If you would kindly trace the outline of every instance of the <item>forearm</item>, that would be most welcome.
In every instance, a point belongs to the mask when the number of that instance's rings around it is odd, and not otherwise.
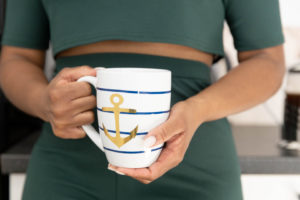
[[[215,120],[250,108],[266,100],[277,91],[281,84],[284,72],[283,62],[277,62],[262,54],[262,55],[253,56],[251,59],[248,59],[232,70],[225,76],[202,92],[187,100],[194,106],[197,111],[195,115],[199,122]]]
[[[1,62],[0,71],[0,81],[1,87],[4,92],[6,96],[12,103],[25,112],[29,114],[43,119],[44,117],[41,111],[42,105],[41,106],[42,91],[47,87],[48,82],[43,72],[43,68],[32,62],[31,61],[21,57],[18,58],[10,59]]]

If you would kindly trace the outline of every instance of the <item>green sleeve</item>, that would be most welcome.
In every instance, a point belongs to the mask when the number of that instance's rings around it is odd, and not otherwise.
[[[27,48],[40,49],[47,49],[49,44],[49,25],[48,21],[47,16],[40,0],[8,0],[7,2],[5,18],[4,31],[2,39],[2,45],[14,46]]]
[[[226,16],[226,20],[230,28],[232,34],[234,38],[234,42],[235,46],[238,51],[244,51],[260,49],[278,45],[282,44],[284,41],[281,24],[280,13],[279,8],[279,4],[278,0],[224,0],[225,4]]]

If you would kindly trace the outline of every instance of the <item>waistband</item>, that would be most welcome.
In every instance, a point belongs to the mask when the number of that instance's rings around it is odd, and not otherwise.
[[[171,71],[173,77],[193,78],[200,79],[205,82],[210,83],[210,67],[205,64],[201,62],[184,59],[161,56],[141,54],[131,53],[98,53],[94,54],[89,54],[73,56],[61,57],[56,59],[56,65],[55,72],[58,73],[62,69],[66,67],[72,67],[84,65],[88,65],[92,67],[104,67],[108,68],[123,67],[150,68],[167,69]]]

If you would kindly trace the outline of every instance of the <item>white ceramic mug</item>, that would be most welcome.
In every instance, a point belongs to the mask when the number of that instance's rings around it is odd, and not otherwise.
[[[90,125],[84,125],[83,128],[92,141],[104,152],[109,163],[116,166],[130,168],[141,168],[149,166],[156,161],[162,149],[163,144],[150,148],[145,148],[143,137],[153,128],[166,121],[169,115],[171,95],[171,71],[162,69],[138,68],[97,68],[97,77],[87,76],[83,77],[78,80],[88,82],[94,86],[97,90],[97,114],[100,134]]]

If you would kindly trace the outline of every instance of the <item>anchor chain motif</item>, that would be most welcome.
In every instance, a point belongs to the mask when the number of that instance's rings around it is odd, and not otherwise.
[[[105,111],[112,111],[114,114],[115,119],[116,135],[115,137],[112,137],[108,132],[103,123],[102,124],[105,134],[114,144],[120,148],[123,145],[132,139],[135,138],[136,135],[138,130],[138,126],[137,126],[131,131],[129,136],[123,138],[120,134],[119,119],[120,112],[136,113],[136,110],[134,109],[127,109],[118,107],[123,103],[124,99],[123,98],[120,94],[112,94],[110,97],[110,102],[115,106],[113,107],[103,107],[102,110]],[[113,101],[116,100],[118,101]]]

